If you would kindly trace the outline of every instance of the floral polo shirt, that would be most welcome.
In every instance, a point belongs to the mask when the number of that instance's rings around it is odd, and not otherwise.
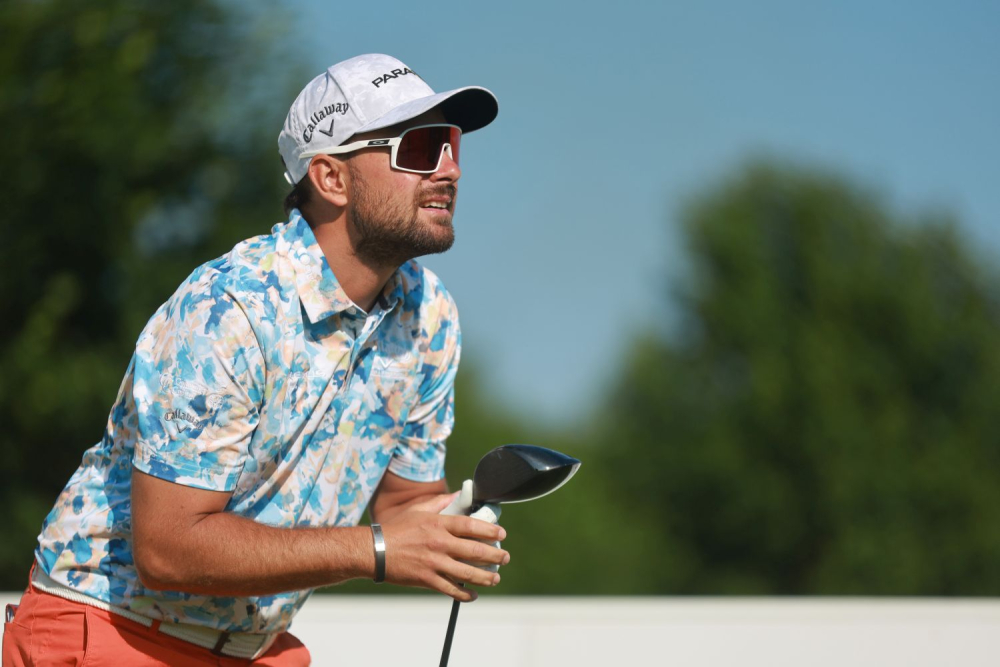
[[[241,599],[145,589],[136,574],[131,551],[130,481],[132,468],[186,486],[233,493],[226,510],[272,526],[356,526],[386,470],[413,481],[437,481],[444,476],[445,441],[453,426],[453,384],[461,350],[456,306],[436,276],[413,261],[404,265],[391,277],[370,313],[363,312],[345,295],[306,221],[294,210],[287,223],[276,224],[271,234],[247,240],[222,257],[199,267],[154,315],[141,334],[100,442],[88,450],[43,525],[35,558],[52,579],[79,592],[155,619],[196,624],[226,631],[272,632],[285,630],[311,590]]]

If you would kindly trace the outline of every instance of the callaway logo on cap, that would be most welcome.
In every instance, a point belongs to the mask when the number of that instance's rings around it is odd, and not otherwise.
[[[279,151],[286,168],[285,178],[294,185],[306,174],[311,158],[301,156],[307,151],[313,154],[342,144],[355,134],[385,128],[418,116],[434,108],[440,108],[448,122],[457,125],[466,133],[482,128],[492,122],[499,109],[494,93],[482,87],[470,86],[436,94],[415,71],[391,56],[380,54],[368,54],[349,59],[334,65],[308,83],[292,104],[278,138]]]

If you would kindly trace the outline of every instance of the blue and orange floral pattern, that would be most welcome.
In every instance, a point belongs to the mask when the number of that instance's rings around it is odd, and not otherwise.
[[[197,268],[151,319],[140,336],[101,441],[88,451],[43,524],[35,559],[54,580],[100,600],[157,619],[201,625],[224,631],[271,632],[285,630],[311,591],[245,598],[207,596],[145,589],[137,576],[131,553],[130,487],[132,468],[182,485],[232,493],[226,510],[272,526],[356,526],[386,470],[413,481],[436,481],[444,476],[445,441],[453,426],[454,383],[461,343],[455,304],[436,276],[413,261],[402,266],[389,281],[369,314],[349,300],[330,268],[307,222],[294,210],[288,222],[275,225],[271,234],[248,239],[224,256]]]

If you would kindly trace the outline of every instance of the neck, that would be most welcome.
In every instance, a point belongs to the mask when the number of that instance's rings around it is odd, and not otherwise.
[[[378,266],[359,257],[355,250],[355,245],[349,230],[346,211],[342,211],[336,218],[316,222],[303,211],[303,215],[310,224],[315,237],[341,287],[352,301],[366,312],[370,312],[388,280],[398,267],[394,266]]]

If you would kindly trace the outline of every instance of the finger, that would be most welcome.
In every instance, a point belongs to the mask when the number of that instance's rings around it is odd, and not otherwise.
[[[506,532],[501,526],[468,517],[452,517],[444,516],[442,524],[453,536],[494,541],[500,541],[506,538]]]
[[[500,565],[494,564],[489,564],[485,565],[477,565],[476,567],[488,572],[497,573],[499,572]]]
[[[479,541],[464,539],[460,539],[455,541],[449,553],[453,558],[474,564],[483,565],[506,565],[511,560],[508,552],[500,548],[498,543],[487,544]]]
[[[501,565],[506,565],[509,563],[510,559],[509,553],[505,552],[505,556],[501,563],[489,563],[481,564],[473,563],[475,566],[490,572],[497,573]],[[500,549],[500,542],[495,542],[491,546]]]
[[[444,577],[438,576],[430,582],[433,589],[461,602],[470,602],[478,599],[478,593],[470,589],[462,587]]]
[[[474,586],[489,587],[497,585],[500,580],[500,574],[487,571],[468,564],[452,560],[443,565],[440,572],[448,579],[455,582],[459,582]]]

